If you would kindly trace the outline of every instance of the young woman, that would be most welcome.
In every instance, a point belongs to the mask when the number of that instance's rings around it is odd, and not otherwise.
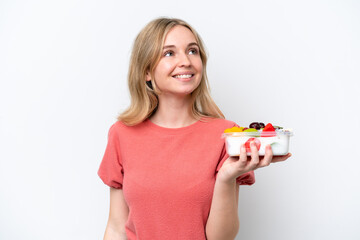
[[[238,208],[239,184],[251,185],[255,182],[253,170],[268,165],[272,162],[286,160],[290,155],[273,158],[271,147],[267,146],[265,157],[259,157],[256,146],[251,144],[251,157],[247,157],[245,147],[241,147],[240,157],[229,157],[226,152],[224,142],[221,135],[226,128],[237,126],[234,122],[225,120],[223,115],[210,96],[206,71],[207,58],[202,41],[196,31],[187,23],[178,19],[160,18],[152,21],[140,32],[134,43],[129,70],[128,81],[131,97],[131,106],[119,116],[118,121],[111,126],[108,137],[108,144],[97,175],[110,187],[110,212],[104,239],[111,239],[192,240],[214,239],[219,240],[234,239],[239,229]]]

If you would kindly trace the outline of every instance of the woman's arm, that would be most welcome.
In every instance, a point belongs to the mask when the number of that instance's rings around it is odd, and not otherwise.
[[[239,228],[238,207],[238,198],[239,186],[236,182],[236,180],[227,183],[217,179],[215,183],[214,191],[213,196],[210,213],[208,219],[206,226],[206,235],[208,240],[218,239],[225,240],[229,239],[233,240],[236,236],[238,232]]]
[[[239,157],[229,157],[224,163],[218,172],[213,194],[212,202],[208,219],[206,226],[206,235],[208,240],[233,240],[236,236],[239,229],[238,206],[238,201],[239,187],[236,182],[236,178],[245,173],[256,169],[262,167],[268,166],[272,162],[284,161],[291,156],[291,154],[274,157],[270,145],[267,146],[265,152],[265,156],[260,158],[258,152],[259,151],[253,141],[250,145],[251,151],[251,157],[248,159],[245,146],[241,146]]]
[[[110,209],[108,221],[105,232],[104,240],[127,240],[125,229],[125,225],[128,217],[129,210],[124,198],[122,189],[117,189],[110,187]]]

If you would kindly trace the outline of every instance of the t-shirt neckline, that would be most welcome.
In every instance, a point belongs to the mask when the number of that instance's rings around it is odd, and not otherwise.
[[[178,128],[169,128],[160,126],[154,123],[149,119],[147,119],[143,122],[150,128],[158,132],[166,134],[175,134],[187,132],[194,130],[201,122],[201,119],[187,126],[182,127]]]

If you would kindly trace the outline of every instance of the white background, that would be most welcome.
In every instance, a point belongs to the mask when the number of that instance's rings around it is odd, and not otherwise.
[[[108,215],[109,191],[97,176],[97,171],[105,149],[108,129],[118,114],[128,106],[129,98],[126,79],[131,46],[136,35],[146,23],[158,16],[180,17],[195,27],[203,38],[209,53],[208,73],[213,96],[227,118],[245,126],[253,121],[262,121],[293,128],[295,132],[290,149],[294,156],[286,162],[275,164],[256,172],[257,181],[255,185],[241,187],[239,209],[241,228],[237,238],[251,240],[360,239],[359,223],[360,219],[359,135],[360,25],[360,4],[357,0],[249,1],[144,1],[86,0],[40,1],[1,0],[0,6],[0,239],[57,239],[102,239]]]

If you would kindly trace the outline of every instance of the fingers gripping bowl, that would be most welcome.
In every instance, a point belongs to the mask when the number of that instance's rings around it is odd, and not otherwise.
[[[223,136],[225,139],[226,150],[229,156],[240,156],[240,149],[241,145],[245,144],[246,150],[248,155],[250,155],[250,143],[254,141],[259,152],[260,157],[261,156],[265,155],[265,149],[267,145],[271,146],[274,156],[285,155],[289,152],[289,147],[290,137],[293,136],[293,131],[290,129],[285,129],[281,127],[274,126],[270,123],[265,126],[263,123],[254,122],[249,125],[249,128],[241,127],[236,127],[225,129]]]

